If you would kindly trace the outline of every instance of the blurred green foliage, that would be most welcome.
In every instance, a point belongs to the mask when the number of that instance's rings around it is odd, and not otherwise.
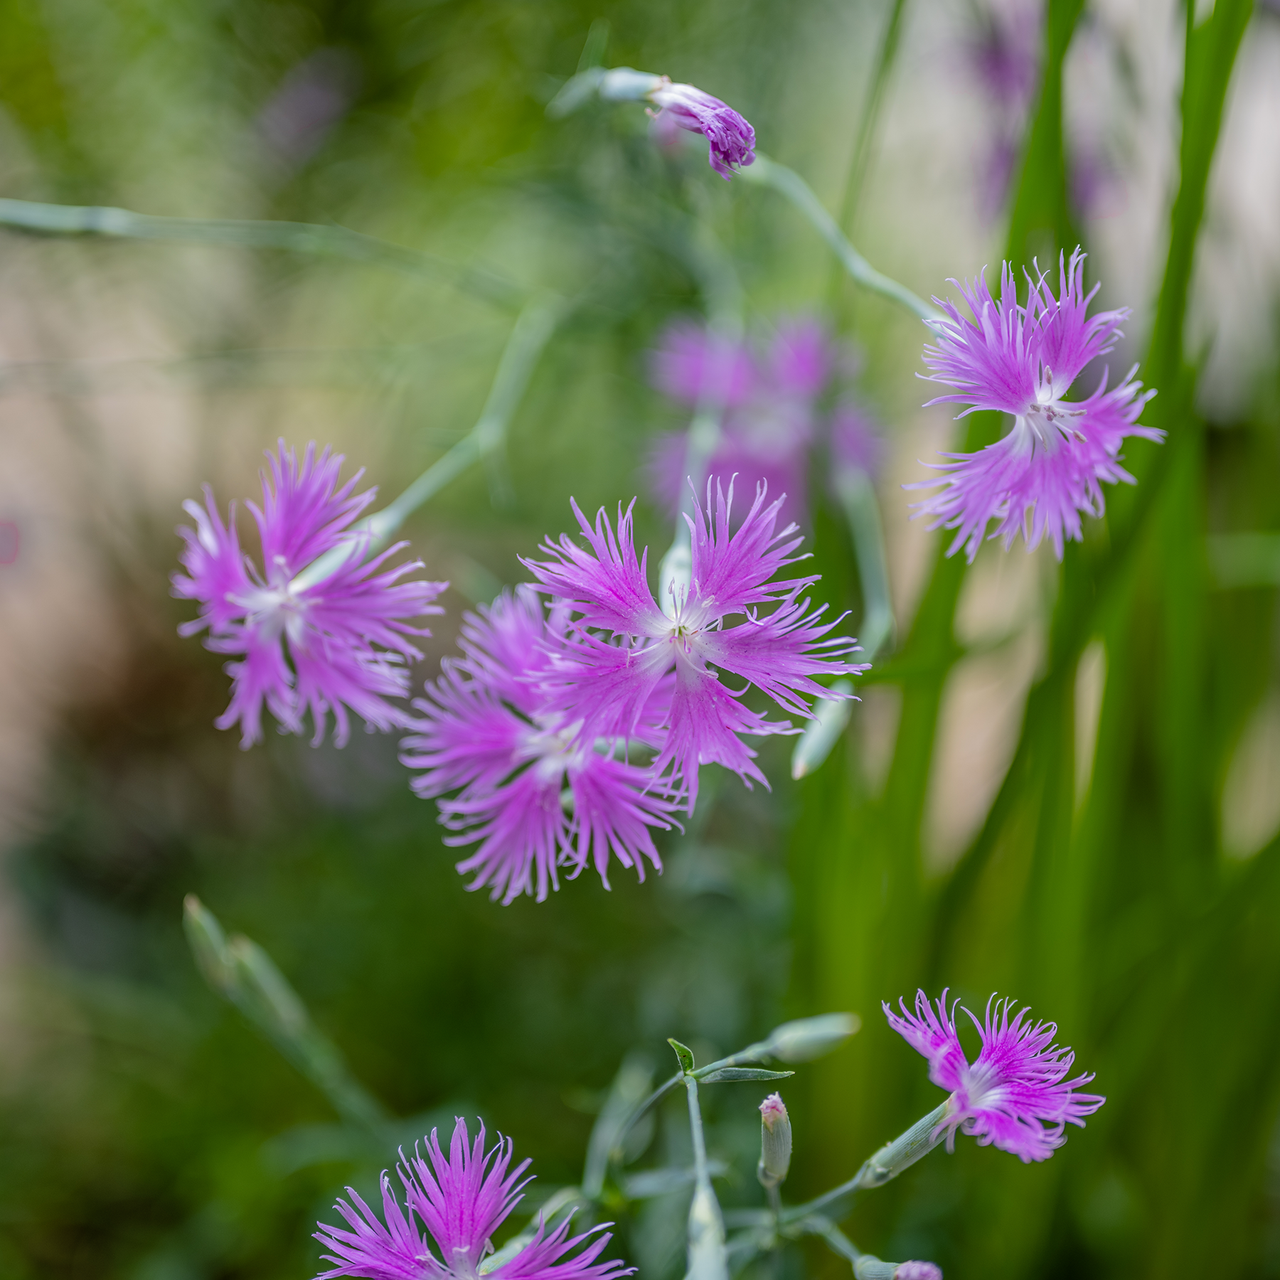
[[[367,1187],[384,1156],[343,1128],[323,1095],[202,984],[180,932],[182,896],[196,891],[226,925],[263,945],[362,1082],[411,1133],[463,1113],[511,1134],[547,1189],[579,1180],[593,1116],[625,1055],[665,1075],[673,1035],[705,1061],[757,1037],[785,1015],[854,1008],[866,1024],[852,1044],[787,1083],[797,1143],[789,1192],[819,1193],[938,1101],[919,1061],[878,1021],[878,1001],[946,985],[975,1004],[996,988],[1056,1020],[1110,1102],[1044,1166],[961,1141],[858,1206],[848,1233],[884,1257],[935,1257],[954,1277],[1280,1275],[1275,1130],[1280,1091],[1280,844],[1233,861],[1219,847],[1221,788],[1244,725],[1276,680],[1276,587],[1213,585],[1205,534],[1280,529],[1278,419],[1211,425],[1196,415],[1194,362],[1182,343],[1192,262],[1224,101],[1250,6],[1221,0],[1198,24],[1189,6],[1178,193],[1144,378],[1161,389],[1147,419],[1169,431],[1167,446],[1130,449],[1137,489],[1119,492],[1057,573],[1047,647],[1008,775],[979,834],[948,871],[926,873],[922,832],[945,692],[966,652],[954,622],[971,571],[939,554],[907,635],[867,680],[902,691],[888,779],[873,793],[851,734],[819,771],[793,787],[780,743],[762,752],[774,794],[712,786],[689,833],[670,839],[661,879],[567,884],[550,902],[499,908],[463,891],[427,806],[408,795],[392,741],[361,738],[341,753],[282,738],[245,755],[210,727],[226,696],[218,659],[178,640],[164,582],[176,545],[150,512],[105,536],[131,647],[118,679],[65,717],[39,831],[10,857],[9,875],[44,950],[24,973],[0,1102],[0,1275],[150,1279],[314,1274],[318,1253],[307,1231],[347,1179]],[[573,3],[208,4],[45,2],[0,5],[7,197],[125,206],[157,214],[334,222],[584,301],[552,343],[512,429],[510,503],[493,508],[484,472],[467,475],[414,523],[413,537],[487,581],[512,581],[537,537],[563,527],[570,492],[586,507],[630,496],[644,439],[673,418],[644,386],[640,356],[666,318],[699,306],[691,226],[704,216],[732,254],[754,313],[804,305],[827,288],[831,265],[789,209],[649,146],[641,113],[587,112],[551,126],[541,108],[576,65],[597,8]],[[473,421],[515,312],[491,298],[391,270],[276,253],[111,244],[39,245],[7,235],[1,247],[63,283],[103,268],[145,280],[216,416],[245,387],[264,397],[265,440],[322,404],[322,422],[349,412],[362,460],[387,481],[413,475]],[[882,62],[850,69],[872,88],[891,74],[902,8],[736,4],[610,4],[608,58],[700,83],[741,109],[781,160],[814,146],[788,112],[806,30],[851,23]],[[1008,251],[1019,262],[1075,242],[1062,147],[1062,65],[1083,5],[1050,2],[1044,78],[1009,216]],[[736,1084],[705,1092],[712,1154],[741,1172],[717,1188],[726,1204],[755,1205],[756,1095]],[[620,1228],[618,1249],[656,1279],[682,1269],[686,1189],[655,1198]],[[835,309],[868,350],[870,385],[892,405],[913,397],[883,387],[910,360],[877,357],[919,337],[883,305],[834,289]],[[1077,690],[1082,653],[1100,640],[1106,667],[1093,766],[1077,795]],[[831,599],[858,607],[855,557],[835,512],[815,513],[816,560]],[[270,105],[315,72],[340,103],[327,126],[279,132]],[[688,1163],[688,1134],[677,1098],[651,1137],[668,1163]],[[975,414],[968,446],[991,439],[1000,424]],[[642,539],[663,546],[663,520],[643,511]],[[842,1262],[814,1251],[817,1274],[844,1274]],[[315,366],[287,352],[305,334]]]

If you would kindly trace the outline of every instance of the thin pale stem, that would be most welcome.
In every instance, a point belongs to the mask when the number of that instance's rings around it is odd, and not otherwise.
[[[503,443],[509,423],[522,398],[538,359],[567,308],[563,298],[543,297],[528,303],[519,315],[506,344],[487,400],[477,421],[468,434],[428,468],[389,505],[355,526],[356,533],[367,535],[330,551],[303,570],[294,581],[295,589],[317,584],[353,556],[364,558],[380,549],[400,527],[406,518],[477,461],[494,458]]]
[[[945,1132],[941,1127],[950,1110],[951,1098],[923,1117],[897,1138],[867,1159],[851,1179],[807,1203],[785,1211],[784,1220],[791,1224],[815,1214],[828,1214],[836,1218],[846,1213],[859,1192],[883,1185],[920,1159],[943,1140]]]
[[[0,198],[0,226],[42,235],[67,237],[92,236],[179,243],[277,249],[316,256],[346,258],[445,280],[450,284],[504,306],[518,306],[526,300],[527,290],[485,270],[458,266],[431,255],[339,226],[265,220],[201,219],[147,215],[113,207],[60,205]]]
[[[693,515],[695,498],[704,489],[709,463],[718,445],[729,387],[725,381],[732,375],[732,360],[713,355],[707,367],[721,376],[706,379],[700,390],[700,398],[689,428],[681,486],[681,505],[676,520],[673,541],[660,564],[659,606],[673,615],[683,588],[687,588],[691,575],[691,538],[688,521]],[[744,324],[741,286],[732,263],[712,231],[706,217],[699,220],[691,260],[705,304],[708,346],[713,353],[732,350],[742,342]]]
[[[867,661],[873,660],[894,634],[894,622],[882,523],[877,497],[870,477],[864,472],[851,470],[839,476],[836,483],[836,491],[852,533],[864,600],[864,613],[859,632],[859,640]]]
[[[728,1280],[728,1269],[723,1218],[712,1186],[698,1095],[698,1081],[691,1075],[685,1075],[694,1160],[695,1188],[688,1219],[688,1268],[685,1280]]]
[[[839,226],[849,233],[853,230],[853,222],[869,159],[875,128],[899,45],[906,0],[892,0],[876,61],[876,67],[864,106],[854,149],[851,158],[840,207]]]
[[[861,286],[899,304],[926,321],[943,318],[942,314],[902,284],[876,270],[855,248],[810,187],[797,173],[757,152],[755,162],[741,171],[741,179],[773,188],[788,199],[804,215],[832,249],[847,272]]]

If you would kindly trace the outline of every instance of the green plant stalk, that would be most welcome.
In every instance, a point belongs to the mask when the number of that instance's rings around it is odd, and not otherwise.
[[[690,1074],[684,1076],[687,1093],[695,1173],[695,1188],[688,1219],[688,1266],[685,1280],[729,1280],[723,1218],[712,1186],[698,1095],[698,1081]]]
[[[688,521],[693,518],[695,500],[701,500],[711,459],[719,443],[725,407],[725,388],[718,386],[703,387],[688,433],[681,498],[672,544],[664,554],[659,567],[659,607],[673,616],[683,588],[687,590],[692,574],[691,532]],[[715,236],[706,218],[699,218],[690,245],[689,262],[697,278],[707,318],[708,331],[713,340],[735,345],[741,342],[744,329],[742,289],[732,262]]]
[[[806,794],[804,816],[792,846],[799,882],[810,885],[810,902],[797,914],[796,929],[812,940],[809,968],[817,987],[803,996],[818,1003],[866,1007],[887,991],[913,989],[928,958],[939,927],[959,924],[939,912],[937,890],[925,885],[922,836],[945,691],[955,665],[965,651],[955,638],[955,616],[968,569],[963,557],[948,557],[946,535],[939,537],[932,569],[915,615],[893,659],[894,679],[902,691],[890,768],[879,796],[866,796],[846,786],[811,786]],[[1019,226],[1056,224],[1066,191],[1060,117],[1043,94],[1030,128],[1039,141],[1024,151],[1007,256],[1022,262],[1026,245],[1017,241]],[[875,1097],[877,1108],[907,1105],[909,1084],[885,1055],[871,1060],[856,1096],[831,1072],[817,1074],[821,1108],[844,1145],[866,1141],[878,1120],[861,1099]],[[977,411],[966,418],[960,449],[971,453],[998,439],[1005,423],[999,413]],[[1052,58],[1064,58],[1079,7],[1051,2]]]
[[[267,220],[204,219],[147,215],[112,207],[62,205],[0,198],[0,226],[38,235],[68,237],[97,237],[258,249],[276,249],[306,255],[354,260],[442,280],[464,291],[506,307],[522,306],[528,292],[488,270],[458,266],[435,256],[339,226]]]
[[[903,285],[875,269],[854,247],[807,183],[793,170],[757,152],[755,162],[741,171],[740,180],[772,188],[790,201],[806,218],[828,244],[850,277],[861,286],[899,304],[923,320],[928,321],[942,318],[941,313]]]
[[[323,1092],[343,1120],[381,1142],[392,1119],[386,1109],[351,1073],[340,1051],[316,1028],[300,998],[264,950],[245,936],[227,938],[217,918],[192,894],[184,900],[184,929],[199,970],[216,993],[236,1007],[272,1044],[293,1065]]]
[[[564,299],[552,296],[534,299],[520,312],[505,347],[483,409],[473,428],[386,507],[354,526],[357,533],[370,535],[328,552],[299,573],[291,585],[296,589],[317,584],[351,557],[367,558],[383,546],[410,515],[476,462],[493,459],[503,445],[509,425],[523,397],[538,360],[568,307]]]
[[[861,470],[848,470],[838,475],[835,483],[836,493],[852,533],[864,603],[864,613],[859,629],[859,639],[865,660],[873,661],[893,637],[894,621],[882,522],[877,498],[871,477]]]
[[[852,233],[857,204],[860,197],[883,101],[898,51],[907,0],[892,0],[889,16],[883,32],[870,85],[859,124],[857,139],[851,158],[841,201],[838,225],[848,234]]]
[[[839,1218],[847,1214],[859,1192],[884,1185],[927,1154],[944,1140],[946,1133],[942,1126],[951,1110],[952,1100],[948,1099],[866,1160],[851,1179],[806,1203],[786,1210],[782,1216],[785,1223],[794,1224],[815,1214]]]

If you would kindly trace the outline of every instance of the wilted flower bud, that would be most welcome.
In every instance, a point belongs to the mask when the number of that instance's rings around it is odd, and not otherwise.
[[[792,1147],[792,1131],[786,1107],[779,1094],[775,1092],[767,1097],[760,1106],[762,1121],[762,1151],[757,1170],[758,1180],[766,1187],[776,1187],[784,1181],[788,1173]]]
[[[764,1044],[768,1054],[785,1062],[803,1062],[819,1057],[837,1046],[860,1029],[861,1022],[857,1014],[833,1013],[784,1023],[772,1031]]]

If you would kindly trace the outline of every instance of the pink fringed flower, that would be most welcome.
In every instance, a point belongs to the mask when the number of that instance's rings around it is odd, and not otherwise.
[[[511,1171],[512,1140],[502,1139],[485,1155],[483,1124],[472,1145],[464,1119],[457,1118],[448,1158],[441,1150],[435,1129],[426,1141],[427,1158],[402,1156],[397,1170],[406,1198],[402,1206],[385,1171],[381,1177],[383,1219],[349,1186],[350,1203],[340,1198],[334,1206],[351,1230],[320,1223],[315,1237],[328,1252],[322,1256],[334,1267],[321,1273],[317,1280],[348,1276],[380,1280],[476,1280],[481,1261],[494,1249],[490,1239],[522,1197],[528,1159]],[[571,1220],[568,1216],[549,1232],[541,1221],[528,1245],[487,1273],[496,1280],[616,1280],[635,1271],[616,1260],[596,1261],[611,1238],[605,1223],[577,1236],[569,1236]]]
[[[693,810],[700,764],[719,763],[737,772],[746,783],[765,780],[742,736],[794,731],[789,721],[773,721],[743,705],[742,696],[752,684],[788,712],[810,717],[809,699],[830,695],[811,677],[861,672],[867,667],[840,659],[857,648],[853,639],[827,635],[838,622],[822,623],[826,605],[813,610],[802,592],[818,580],[816,576],[773,581],[776,574],[801,558],[793,555],[802,542],[792,524],[776,532],[780,501],[766,505],[763,486],[737,532],[730,533],[731,492],[716,484],[714,515],[705,515],[699,504],[688,522],[692,538],[691,583],[672,593],[668,614],[658,607],[646,579],[647,553],[637,558],[633,540],[632,508],[619,509],[616,533],[602,508],[593,527],[574,503],[573,509],[590,550],[584,550],[566,535],[543,544],[549,560],[525,562],[546,590],[576,613],[577,643],[558,657],[547,679],[556,705],[588,735],[628,738],[652,734],[649,719],[660,713],[662,740],[653,769],[670,772],[670,787]],[[722,673],[745,681],[736,691],[722,682]],[[710,512],[712,483],[706,490]]]
[[[914,1015],[900,999],[901,1016],[886,1003],[881,1005],[892,1028],[929,1061],[929,1079],[951,1093],[948,1113],[940,1127],[947,1130],[948,1150],[953,1149],[956,1130],[976,1137],[980,1145],[993,1144],[1027,1162],[1045,1160],[1066,1141],[1065,1123],[1084,1126],[1084,1117],[1101,1108],[1106,1098],[1075,1091],[1095,1078],[1091,1072],[1066,1079],[1075,1059],[1072,1051],[1053,1044],[1057,1024],[1031,1021],[1029,1009],[1023,1008],[1010,1020],[1010,1001],[990,998],[982,1023],[966,1008],[983,1042],[978,1058],[970,1065],[961,1046],[953,1017],[956,1004],[948,1011],[946,989],[934,1007],[922,990],[917,993]]]
[[[1106,371],[1092,396],[1072,402],[1064,398],[1088,362],[1113,350],[1127,309],[1086,315],[1096,289],[1083,293],[1083,255],[1078,248],[1069,261],[1060,261],[1060,291],[1056,298],[1044,273],[1031,282],[1027,306],[1019,306],[1012,264],[1003,265],[1001,299],[995,301],[982,278],[960,287],[974,318],[967,319],[952,302],[935,299],[947,318],[929,322],[939,341],[924,348],[930,379],[958,389],[928,402],[967,404],[961,416],[978,409],[998,409],[1014,416],[1013,430],[1000,441],[974,454],[948,453],[941,479],[920,482],[908,488],[943,487],[940,492],[914,505],[938,526],[958,529],[948,554],[964,546],[971,562],[991,520],[998,522],[991,537],[1003,537],[1007,550],[1020,533],[1031,550],[1047,535],[1060,559],[1067,539],[1082,538],[1081,514],[1100,516],[1105,508],[1100,483],[1135,482],[1120,465],[1122,440],[1131,435],[1162,441],[1163,431],[1138,425],[1136,420],[1154,391],[1142,392],[1133,367],[1120,385],[1108,392]]]
[[[215,723],[222,729],[239,723],[245,748],[261,739],[264,706],[286,732],[301,733],[306,712],[312,713],[315,744],[325,737],[329,712],[334,716],[336,745],[344,745],[349,733],[349,710],[382,732],[405,724],[406,713],[386,700],[408,694],[407,661],[422,656],[407,638],[430,634],[408,621],[442,611],[431,604],[446,584],[399,579],[424,566],[416,560],[384,570],[387,559],[408,544],[398,543],[369,560],[363,557],[369,536],[351,527],[377,490],[352,495],[362,471],[338,486],[342,457],[309,445],[302,463],[281,440],[277,452],[269,455],[272,475],[262,475],[263,506],[248,502],[260,533],[262,569],[240,549],[233,502],[225,525],[208,485],[203,506],[189,500],[184,505],[197,527],[178,529],[186,544],[180,558],[187,573],[173,575],[173,594],[200,603],[200,617],[179,629],[186,636],[207,628],[206,648],[237,657],[226,668],[232,679],[231,705]],[[299,581],[297,575],[324,555],[345,548],[351,554],[317,582]]]
[[[572,879],[591,861],[607,888],[610,855],[645,879],[645,860],[662,870],[650,828],[668,828],[673,805],[653,785],[653,773],[620,757],[627,744],[582,738],[581,723],[548,706],[543,686],[554,650],[565,648],[564,627],[548,628],[541,601],[532,587],[524,586],[463,619],[460,660],[444,659],[441,676],[427,685],[428,699],[414,702],[421,715],[412,725],[418,732],[405,739],[402,760],[408,767],[425,770],[411,785],[420,796],[438,798],[442,824],[458,834],[446,838],[451,846],[480,842],[477,851],[457,865],[460,873],[475,873],[470,888],[491,887],[491,897],[509,903],[525,892],[542,901],[558,884],[558,867],[567,866]]]
[[[685,130],[702,134],[709,142],[709,161],[713,169],[728,181],[736,170],[754,163],[755,134],[751,125],[738,113],[718,99],[692,85],[675,83],[663,76],[659,87],[651,91],[647,96],[659,109],[658,120],[667,119]]]

